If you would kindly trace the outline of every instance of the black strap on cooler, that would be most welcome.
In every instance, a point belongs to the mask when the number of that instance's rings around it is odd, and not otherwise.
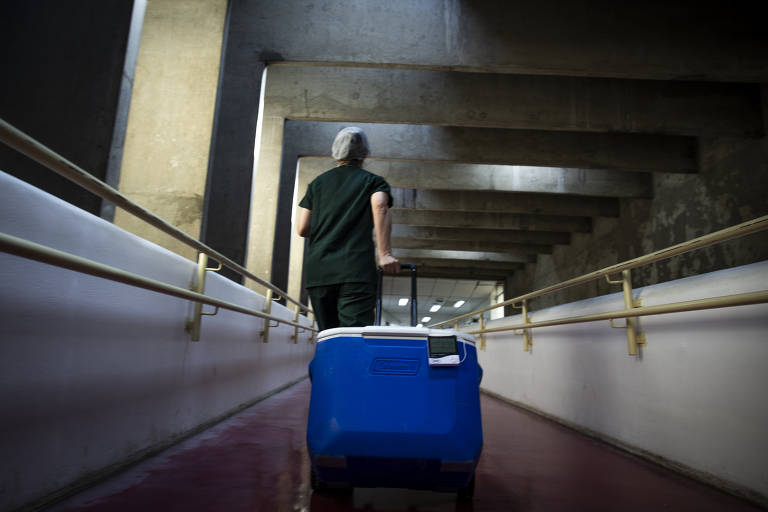
[[[417,270],[415,264],[405,263],[400,263],[401,270],[405,270],[410,269],[411,279],[411,326],[417,326]],[[383,273],[382,269],[378,266],[377,293],[376,312],[375,321],[375,325],[381,325],[382,307],[382,289]]]

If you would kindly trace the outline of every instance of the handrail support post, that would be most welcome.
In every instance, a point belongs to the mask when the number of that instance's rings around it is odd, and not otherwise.
[[[291,339],[293,339],[294,344],[298,344],[299,332],[300,328],[296,325],[294,328],[294,335],[291,336]],[[300,319],[300,317],[301,309],[299,305],[297,305],[294,320],[294,322],[298,324]]]
[[[531,329],[524,329],[519,333],[513,329],[513,333],[516,335],[522,335],[524,344],[523,343],[523,347],[525,352],[530,352],[532,349],[532,340]],[[523,324],[530,324],[530,319],[528,315],[528,306],[527,299],[523,299],[519,306],[515,303],[511,304],[511,307],[517,309],[521,309],[521,319]]]
[[[271,308],[273,300],[273,290],[267,289],[265,297],[265,306],[263,312],[267,314],[271,314]],[[265,318],[264,327],[260,333],[263,343],[268,343],[269,339],[269,333],[271,325],[271,321]]]
[[[485,351],[486,349],[486,343],[485,334],[480,333],[479,336],[480,344],[479,349]],[[485,329],[485,322],[483,314],[481,313],[479,317],[479,323],[481,332]]]
[[[523,329],[524,352],[530,352],[532,349],[532,343],[533,345],[532,337],[530,329]],[[530,323],[530,319],[528,315],[528,305],[527,300],[522,300],[522,319],[524,324]]]
[[[191,334],[191,341],[196,342],[200,340],[201,326],[203,311],[203,304],[199,302],[194,302],[193,317],[187,319],[185,330]],[[208,255],[202,252],[198,253],[198,261],[196,277],[196,282],[190,286],[191,291],[203,294],[205,289],[206,272],[211,269],[207,269],[208,259]]]
[[[637,327],[638,325],[636,317],[629,317],[625,319],[625,326],[627,334],[628,350],[628,354],[632,356],[638,355],[638,345],[645,344],[645,340],[643,336],[638,336]],[[623,295],[625,310],[629,310],[639,305],[634,300],[632,294],[631,271],[627,269],[622,271],[621,275],[622,277],[621,282],[623,291]]]

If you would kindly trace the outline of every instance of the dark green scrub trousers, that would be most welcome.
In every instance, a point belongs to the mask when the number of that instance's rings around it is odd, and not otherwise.
[[[370,283],[341,283],[337,284],[311,287],[307,289],[318,324],[319,330],[323,330],[338,327],[356,327],[373,325],[375,318],[374,310],[376,301],[375,286],[372,287]]]

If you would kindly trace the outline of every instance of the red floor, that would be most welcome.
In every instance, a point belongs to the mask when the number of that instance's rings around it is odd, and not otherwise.
[[[320,511],[325,510],[386,511],[656,511],[735,511],[760,509],[738,499],[665,470],[487,396],[483,396],[484,451],[478,468],[475,498],[470,502],[457,502],[454,494],[396,489],[356,489],[350,495],[312,494],[308,480],[309,466],[304,445],[310,383],[305,380],[197,436],[51,509],[57,512],[70,511],[252,511]]]

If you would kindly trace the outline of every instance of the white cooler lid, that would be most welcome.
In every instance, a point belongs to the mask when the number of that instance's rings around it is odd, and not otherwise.
[[[457,339],[465,342],[475,344],[475,338],[470,334],[452,329],[439,329],[423,327],[397,326],[367,326],[363,327],[344,327],[328,329],[321,331],[318,335],[318,342],[333,337],[347,336],[399,338],[426,338],[429,336],[447,336],[456,335]]]

